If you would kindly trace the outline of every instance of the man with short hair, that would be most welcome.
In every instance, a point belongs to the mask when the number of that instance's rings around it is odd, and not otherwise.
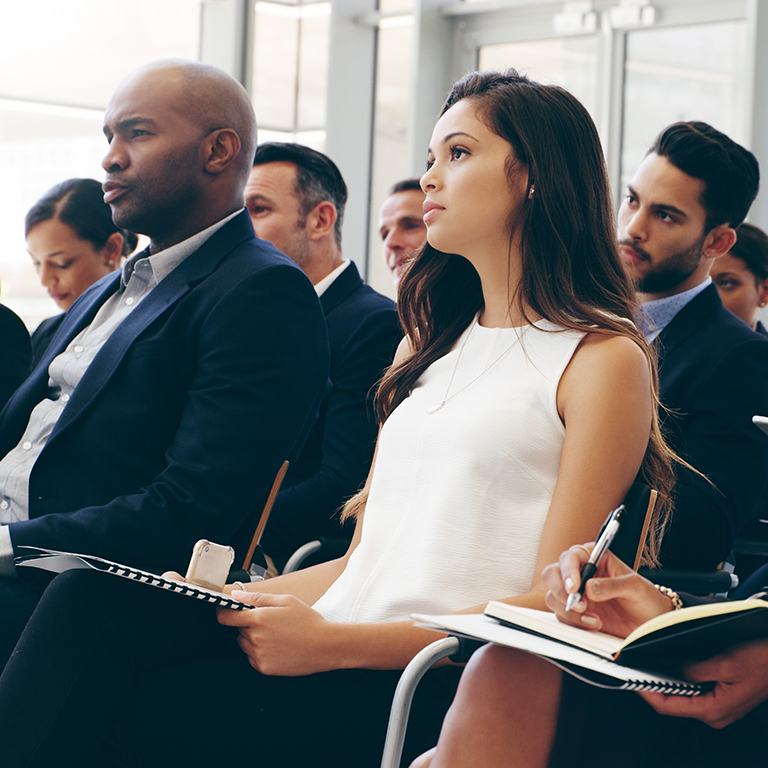
[[[301,267],[315,286],[326,318],[331,356],[330,385],[320,408],[320,416],[296,462],[289,469],[262,539],[264,550],[281,570],[291,553],[304,543],[325,536],[351,538],[352,526],[341,527],[336,513],[347,499],[362,485],[369,470],[378,430],[371,406],[376,384],[392,359],[401,335],[393,302],[363,284],[354,262],[344,260],[341,247],[341,226],[347,195],[346,185],[336,165],[326,155],[299,144],[265,143],[258,147],[244,197],[257,235],[274,244]]]
[[[746,215],[759,187],[758,163],[752,154],[704,122],[674,123],[660,134],[628,185],[618,216],[620,250],[637,284],[641,303],[638,322],[650,342],[658,338],[660,391],[665,435],[674,450],[706,477],[678,466],[674,522],[661,552],[664,567],[709,568],[721,562],[729,552],[735,536],[751,516],[766,483],[768,464],[768,439],[751,421],[753,414],[768,414],[768,339],[754,332],[724,308],[708,274],[714,259],[728,251],[736,239],[735,229]]]
[[[5,661],[40,596],[40,589],[26,590],[15,577],[14,557],[29,545],[94,555],[152,570],[184,570],[196,540],[203,538],[234,546],[243,557],[279,466],[297,451],[311,425],[328,377],[327,339],[318,299],[305,275],[271,245],[257,240],[242,200],[257,137],[249,96],[238,82],[216,68],[194,62],[167,60],[150,63],[129,74],[118,86],[107,106],[103,130],[110,146],[103,162],[105,199],[119,225],[150,237],[149,249],[132,257],[120,272],[98,281],[73,304],[37,368],[0,414],[0,575],[0,665]]]
[[[396,182],[392,187],[380,210],[379,223],[379,232],[383,245],[383,258],[392,275],[395,286],[399,285],[403,269],[411,258],[421,247],[426,239],[426,226],[423,221],[423,204],[425,197],[417,177]]]

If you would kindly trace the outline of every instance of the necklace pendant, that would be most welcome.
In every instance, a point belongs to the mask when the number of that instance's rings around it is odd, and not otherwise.
[[[426,409],[427,414],[431,415],[437,412],[443,408],[446,402],[447,401],[443,400],[439,404],[431,406]]]

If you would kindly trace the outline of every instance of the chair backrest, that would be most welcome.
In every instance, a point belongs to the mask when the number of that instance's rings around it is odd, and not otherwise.
[[[630,488],[624,500],[625,510],[622,516],[621,526],[610,548],[612,552],[624,562],[635,570],[638,568],[643,547],[658,497],[658,492],[642,482],[635,482]]]

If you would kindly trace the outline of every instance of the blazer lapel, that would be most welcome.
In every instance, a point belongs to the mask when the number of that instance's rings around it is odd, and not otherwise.
[[[190,288],[210,275],[233,248],[254,236],[248,213],[245,211],[219,230],[157,285],[151,291],[114,331],[98,353],[78,384],[71,398],[52,431],[51,437],[64,429],[84,411],[108,382],[131,346],[146,328],[158,317],[187,293]],[[76,326],[71,326],[64,344],[59,344],[57,354],[92,320],[100,306],[116,288],[101,293],[99,303],[92,312],[90,306],[85,320],[79,319]]]
[[[695,297],[679,312],[659,335],[658,339],[660,356],[664,357],[701,328],[703,318],[715,311],[722,305],[716,288],[713,283]]]
[[[323,311],[326,316],[337,306],[341,303],[362,284],[362,280],[354,262],[350,262],[349,266],[341,273],[320,297],[320,300]]]

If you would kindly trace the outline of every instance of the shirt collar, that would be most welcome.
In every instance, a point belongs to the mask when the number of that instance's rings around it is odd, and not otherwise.
[[[181,242],[151,255],[148,247],[127,260],[123,267],[121,282],[121,291],[125,289],[135,268],[138,261],[142,259],[147,259],[157,283],[166,277],[188,257],[197,250],[217,231],[242,211],[238,210],[216,223]]]
[[[321,296],[349,265],[351,262],[348,260],[343,260],[342,264],[341,264],[317,283],[314,287],[318,296]]]
[[[638,327],[645,336],[648,342],[653,341],[661,332],[685,306],[713,282],[708,275],[705,280],[696,286],[681,293],[643,303],[637,308],[636,317]]]

